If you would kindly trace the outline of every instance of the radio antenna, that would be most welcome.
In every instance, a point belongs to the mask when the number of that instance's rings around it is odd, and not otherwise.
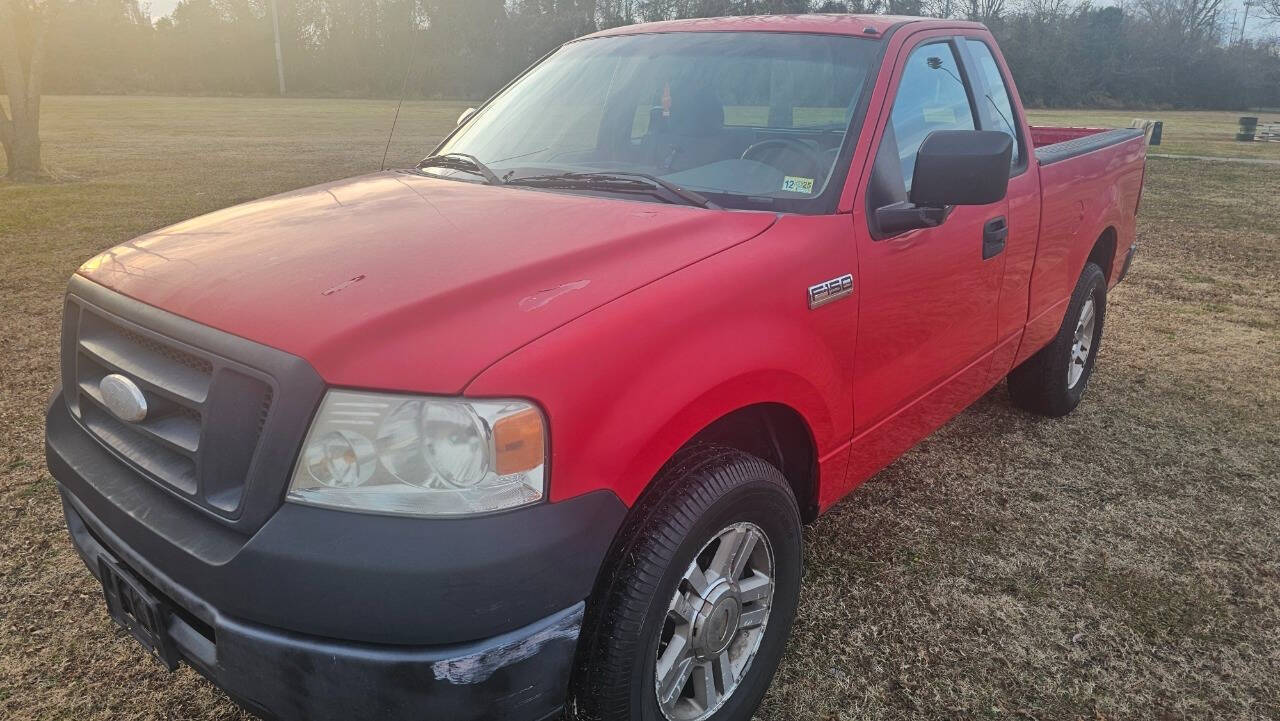
[[[411,39],[409,47],[409,61],[404,74],[402,82],[402,88],[396,108],[388,138],[380,164],[380,171],[385,170],[386,166],[386,161],[392,141],[400,112],[405,96],[407,89],[407,82],[414,63],[416,52],[416,45]]]

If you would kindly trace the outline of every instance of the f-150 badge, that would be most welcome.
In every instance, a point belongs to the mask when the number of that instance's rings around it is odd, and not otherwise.
[[[808,305],[810,309],[815,309],[826,304],[853,294],[853,278],[850,273],[845,275],[808,287]]]

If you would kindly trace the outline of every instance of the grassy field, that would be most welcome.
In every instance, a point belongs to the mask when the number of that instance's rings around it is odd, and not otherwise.
[[[1261,123],[1280,122],[1280,111],[1262,112],[1143,111],[1139,110],[1104,111],[1070,111],[1037,110],[1027,113],[1033,125],[1047,125],[1109,127],[1127,127],[1134,118],[1163,120],[1163,136],[1161,145],[1153,148],[1150,152],[1164,154],[1216,156],[1216,157],[1280,159],[1280,142],[1239,142],[1235,140],[1239,116],[1246,115],[1259,117]]]
[[[1153,158],[1149,165],[1140,228],[1142,250],[1131,277],[1114,293],[1099,364],[1084,405],[1066,420],[1046,421],[1012,410],[1002,385],[806,530],[808,569],[794,639],[760,716],[771,721],[962,718],[1091,719],[1280,718],[1280,198],[1280,167]],[[223,695],[185,668],[170,676],[110,624],[97,586],[70,547],[42,455],[42,409],[56,373],[60,297],[75,266],[107,246],[188,216],[274,192],[376,169],[393,104],[375,101],[51,97],[44,118],[47,161],[60,177],[57,183],[0,187],[0,430],[0,719],[240,719]],[[1165,152],[1218,155],[1233,152],[1234,113],[1126,113],[1035,113],[1035,123],[1124,124],[1134,116],[1165,117]],[[402,165],[425,154],[463,108],[459,103],[407,103],[391,158]],[[1280,159],[1280,143],[1246,149]]]

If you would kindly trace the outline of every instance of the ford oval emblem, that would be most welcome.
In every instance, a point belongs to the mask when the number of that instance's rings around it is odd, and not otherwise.
[[[100,381],[99,388],[104,404],[115,416],[124,421],[131,422],[137,422],[143,420],[146,416],[148,409],[146,398],[138,385],[128,378],[119,374],[109,374]]]

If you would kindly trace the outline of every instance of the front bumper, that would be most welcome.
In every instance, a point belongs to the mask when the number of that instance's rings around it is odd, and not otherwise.
[[[234,619],[210,608],[157,571],[93,518],[66,489],[60,487],[69,530],[75,547],[96,577],[101,557],[122,564],[141,578],[176,610],[168,619],[168,633],[182,659],[225,691],[239,704],[264,718],[347,721],[355,719],[490,719],[541,720],[561,711],[584,609],[582,602],[523,627],[482,641],[431,647],[361,644],[299,634]],[[204,619],[194,616],[189,608],[202,608]]]
[[[58,484],[73,543],[96,577],[102,556],[127,568],[172,609],[168,632],[180,657],[256,714],[281,719],[508,719],[526,721],[554,715],[563,703],[584,606],[601,562],[626,510],[615,495],[605,492],[472,519],[427,520],[378,516],[282,504],[258,531],[243,536],[177,501],[104,448],[73,419],[59,395],[48,408],[46,446],[48,465]]]

